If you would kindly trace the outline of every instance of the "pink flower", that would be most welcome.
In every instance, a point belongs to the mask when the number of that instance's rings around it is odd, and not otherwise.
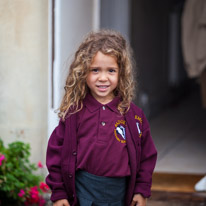
[[[38,203],[39,199],[39,192],[37,186],[32,187],[30,188],[30,192],[31,202],[34,203]]]
[[[2,154],[0,154],[0,167],[2,165],[2,161],[5,160],[5,156]]]
[[[46,183],[42,182],[41,182],[39,187],[41,187],[39,188],[43,191],[41,192],[48,192],[49,191],[49,187]]]
[[[44,206],[46,202],[43,198],[40,198],[39,202],[39,206]]]
[[[39,168],[43,168],[44,167],[42,163],[41,162],[40,160],[38,163],[38,166]]]
[[[38,188],[38,186],[33,186],[35,187],[31,187],[29,192],[29,196],[27,198],[26,196],[26,201],[24,202],[25,206],[36,205],[40,206],[44,206],[46,202],[40,194]],[[41,185],[44,187],[47,187],[44,185],[46,185],[45,183]]]
[[[19,197],[23,197],[25,194],[25,192],[22,188],[18,194]]]

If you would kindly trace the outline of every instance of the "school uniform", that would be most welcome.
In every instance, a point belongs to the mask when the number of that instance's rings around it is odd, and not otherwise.
[[[126,142],[126,136],[125,132],[126,122],[124,116],[121,115],[118,110],[117,107],[120,101],[120,97],[115,97],[112,101],[105,105],[103,105],[96,100],[90,93],[85,98],[83,102],[84,107],[77,115],[77,157],[76,170],[83,170],[87,172],[98,176],[111,177],[121,177],[130,176],[130,171],[129,160]]]
[[[141,109],[131,103],[129,111],[122,117],[116,108],[120,100],[117,96],[110,103],[103,105],[97,101],[88,93],[84,101],[84,106],[81,111],[68,116],[64,122],[60,120],[59,124],[51,135],[48,145],[47,154],[47,165],[49,173],[46,180],[52,191],[51,200],[54,201],[61,199],[68,199],[71,205],[77,205],[77,200],[84,202],[84,205],[109,205],[113,206],[118,205],[123,201],[122,205],[130,205],[133,195],[139,193],[146,197],[151,196],[151,188],[152,174],[156,162],[157,152],[151,137],[150,132],[149,125]],[[111,188],[115,187],[117,178],[121,189],[116,188],[108,192],[108,185],[111,181]],[[91,181],[85,186],[94,185],[90,188],[86,188],[81,186],[84,181]],[[111,198],[108,200],[112,204],[107,204],[107,200],[103,195]],[[92,189],[92,192],[87,194],[86,191]],[[94,191],[97,191],[97,194],[93,196]],[[101,190],[106,192],[101,194]],[[124,193],[124,198],[120,195]],[[108,194],[114,194],[111,197]],[[115,199],[119,196],[122,198]],[[98,185],[102,185],[101,189]],[[96,199],[97,195],[100,198]]]

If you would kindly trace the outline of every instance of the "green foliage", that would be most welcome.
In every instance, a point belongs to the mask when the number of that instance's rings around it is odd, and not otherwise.
[[[25,201],[25,198],[23,198],[18,195],[21,189],[25,191],[29,190],[29,188],[40,185],[39,184],[42,179],[42,177],[33,173],[39,168],[35,165],[30,163],[29,159],[30,155],[30,145],[19,141],[13,142],[9,144],[7,148],[5,147],[3,142],[1,138],[0,139],[0,200],[5,197],[11,200],[13,200],[17,202],[21,202]]]

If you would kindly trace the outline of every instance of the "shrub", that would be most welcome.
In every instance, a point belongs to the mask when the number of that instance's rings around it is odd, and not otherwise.
[[[45,201],[42,195],[46,192],[50,192],[48,187],[43,181],[42,183],[43,177],[33,173],[39,168],[43,167],[40,161],[38,164],[38,168],[35,164],[30,163],[29,159],[30,155],[30,145],[20,141],[16,141],[9,144],[7,148],[5,147],[1,138],[0,139],[0,204],[4,205],[6,203],[14,203],[17,205],[22,205],[23,203],[26,205],[37,205],[41,206],[45,205]]]

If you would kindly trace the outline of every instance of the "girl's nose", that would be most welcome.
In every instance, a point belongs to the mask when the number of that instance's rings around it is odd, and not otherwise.
[[[99,81],[106,81],[107,79],[107,74],[103,72],[101,73],[100,73],[99,77]]]

